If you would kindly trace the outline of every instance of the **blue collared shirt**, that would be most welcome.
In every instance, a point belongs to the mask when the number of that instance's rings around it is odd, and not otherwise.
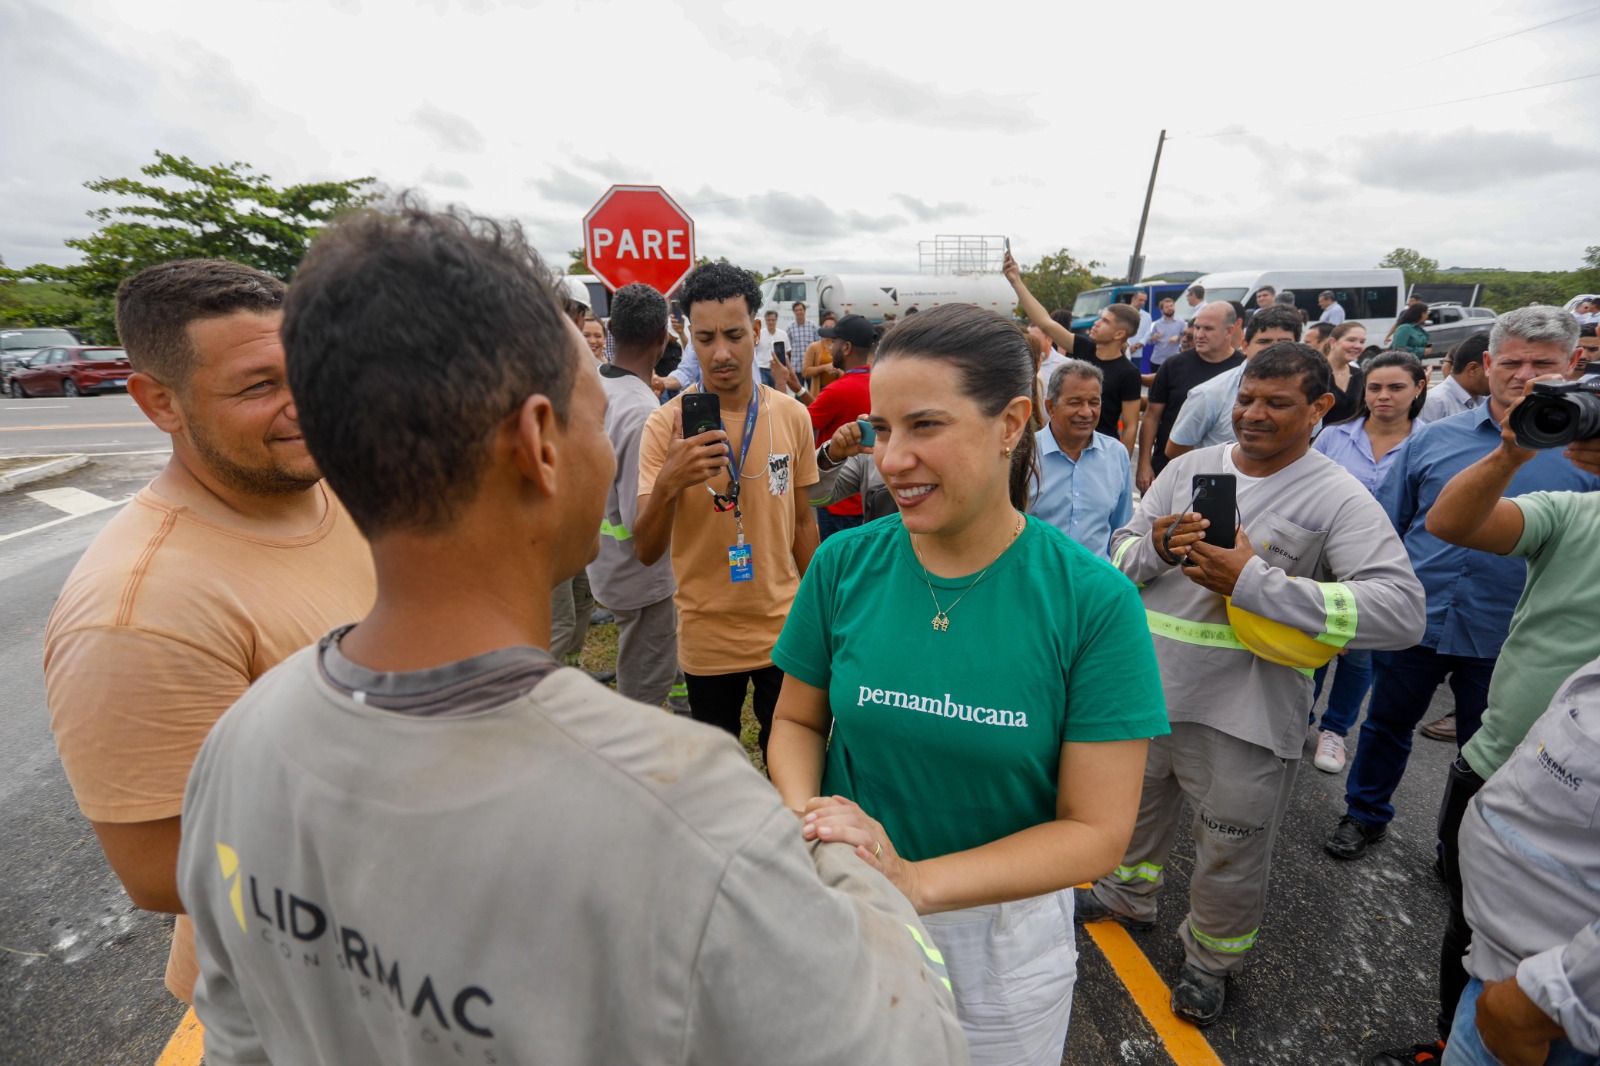
[[[1414,570],[1427,594],[1427,627],[1421,644],[1442,654],[1491,659],[1498,656],[1527,576],[1524,560],[1449,545],[1426,531],[1425,518],[1447,481],[1500,446],[1501,427],[1492,419],[1488,402],[1478,408],[1418,427],[1398,449],[1396,459],[1376,494],[1405,543]],[[1504,495],[1511,498],[1535,491],[1600,491],[1600,479],[1577,470],[1557,449],[1542,451],[1517,471]]]
[[[1364,430],[1366,418],[1328,426],[1318,435],[1313,445],[1314,449],[1340,465],[1359,481],[1370,493],[1377,494],[1378,487],[1393,464],[1400,451],[1399,446],[1392,448],[1380,459],[1374,459],[1370,439]]]
[[[1100,558],[1109,560],[1111,533],[1127,523],[1132,517],[1131,462],[1125,445],[1096,431],[1076,462],[1063,452],[1048,424],[1037,434],[1040,482],[1029,512],[1052,524]]]

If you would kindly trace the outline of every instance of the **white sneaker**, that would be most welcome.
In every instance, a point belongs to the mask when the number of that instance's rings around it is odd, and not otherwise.
[[[1345,770],[1347,755],[1343,737],[1331,731],[1321,730],[1319,736],[1316,752],[1313,762],[1316,769],[1329,773],[1338,773]]]

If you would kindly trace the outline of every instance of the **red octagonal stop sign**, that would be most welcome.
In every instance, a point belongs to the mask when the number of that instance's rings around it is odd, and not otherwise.
[[[614,185],[584,218],[584,231],[587,258],[591,271],[614,291],[631,283],[645,283],[670,296],[694,265],[694,225],[688,215],[658,186]]]

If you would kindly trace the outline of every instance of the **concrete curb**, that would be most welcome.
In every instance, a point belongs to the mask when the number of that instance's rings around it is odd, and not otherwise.
[[[33,466],[25,467],[7,474],[0,474],[0,493],[13,491],[25,485],[83,467],[89,463],[89,456],[84,453],[58,457],[40,457],[43,461]]]

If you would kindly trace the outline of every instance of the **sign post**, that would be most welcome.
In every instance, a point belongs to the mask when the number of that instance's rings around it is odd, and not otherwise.
[[[632,283],[644,283],[669,297],[695,264],[694,225],[688,214],[659,186],[616,185],[612,186],[584,218],[585,255],[591,271],[613,291]]]

